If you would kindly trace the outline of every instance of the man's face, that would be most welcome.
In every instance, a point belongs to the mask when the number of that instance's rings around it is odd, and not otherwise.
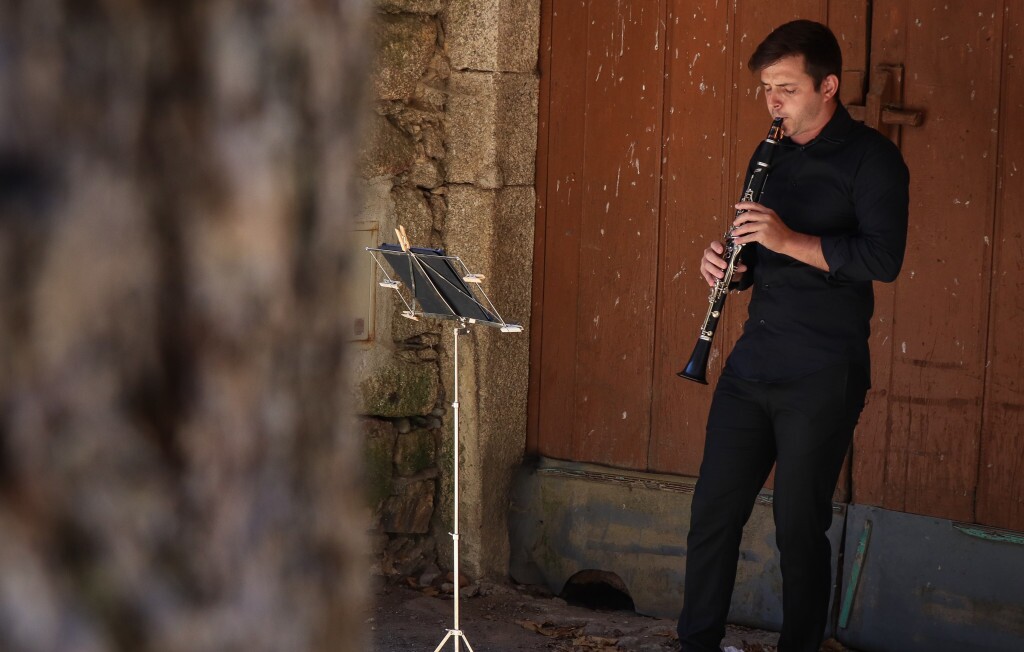
[[[783,58],[761,70],[761,80],[767,106],[773,118],[782,116],[784,133],[799,144],[805,144],[818,135],[833,114],[835,107],[834,97],[838,88],[838,79],[833,75],[826,76],[819,89],[815,91],[813,78],[806,72],[803,54]]]

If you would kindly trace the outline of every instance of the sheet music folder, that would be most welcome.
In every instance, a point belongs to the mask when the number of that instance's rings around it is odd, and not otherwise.
[[[399,245],[384,243],[377,249],[410,291],[420,310],[416,312],[425,316],[446,319],[467,320],[502,327],[509,326],[476,299],[473,291],[460,272],[454,267],[453,262],[462,263],[457,257],[447,256],[443,250],[411,246],[407,252]]]

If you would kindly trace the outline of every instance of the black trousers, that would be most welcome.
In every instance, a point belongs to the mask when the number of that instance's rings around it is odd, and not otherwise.
[[[773,507],[783,583],[783,625],[778,652],[817,652],[824,636],[831,585],[831,547],[826,535],[832,519],[832,496],[869,384],[865,371],[845,365],[830,367],[794,381],[774,383],[752,382],[724,374],[717,385],[708,419],[704,455],[693,501],[687,548],[684,601],[678,629],[683,652],[719,652],[735,581],[741,535],[757,496],[772,468],[776,464]]]

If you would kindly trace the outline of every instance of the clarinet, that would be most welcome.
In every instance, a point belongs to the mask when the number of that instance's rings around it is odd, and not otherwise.
[[[690,358],[683,371],[677,373],[680,377],[707,385],[706,374],[711,346],[732,280],[736,264],[743,245],[733,242],[732,234],[736,227],[732,225],[724,236],[726,244],[723,258],[727,264],[723,278],[717,280],[710,293],[708,311],[700,330],[699,337]],[[782,118],[775,118],[764,141],[760,144],[755,155],[755,166],[747,179],[740,201],[758,202],[764,188],[777,144],[782,137]],[[736,210],[735,217],[741,216],[746,210]]]

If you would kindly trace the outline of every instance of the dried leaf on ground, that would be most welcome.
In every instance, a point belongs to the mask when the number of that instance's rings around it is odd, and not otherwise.
[[[516,621],[516,623],[525,629],[545,636],[559,638],[572,638],[579,634],[583,627],[576,626],[557,626],[549,622],[539,623],[527,620]]]
[[[575,638],[570,642],[555,644],[553,649],[557,652],[620,652],[617,639],[594,636],[580,636]]]
[[[617,645],[619,639],[597,636],[583,636],[573,639],[573,645],[578,647],[578,649],[599,649],[610,648],[614,649]]]

